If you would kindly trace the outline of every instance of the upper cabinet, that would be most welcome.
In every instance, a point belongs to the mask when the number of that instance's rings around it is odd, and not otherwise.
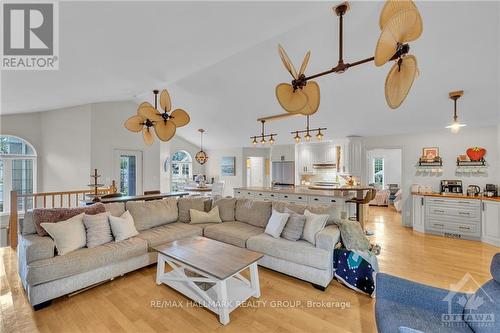
[[[271,160],[274,161],[295,161],[295,145],[293,144],[289,144],[285,145],[273,145],[271,148]]]

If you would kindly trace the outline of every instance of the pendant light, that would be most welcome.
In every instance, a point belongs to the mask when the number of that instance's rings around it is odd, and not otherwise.
[[[204,150],[203,149],[203,135],[205,131],[204,129],[198,129],[198,130],[200,133],[200,150],[195,156],[196,161],[200,164],[202,165],[206,163],[208,160],[208,156]]]
[[[252,138],[252,143],[255,147],[259,141],[261,145],[266,145],[264,144],[268,143],[272,146],[276,141],[274,137],[278,135],[274,133],[269,134],[265,134],[265,120],[263,119],[258,119],[261,123],[261,134],[259,135],[250,137],[251,140]],[[266,138],[270,138],[267,142]]]
[[[319,142],[323,139],[324,135],[321,131],[324,131],[328,129],[326,128],[320,128],[322,127],[310,129],[309,122],[309,115],[307,115],[306,118],[306,129],[293,131],[291,133],[292,135],[295,134],[294,139],[296,143],[300,143],[301,139],[299,133],[307,133],[304,135],[304,139],[307,143],[311,141],[312,137],[310,133],[313,132],[317,131],[316,137]]]
[[[466,125],[467,124],[463,124],[458,121],[457,110],[457,100],[463,95],[463,91],[459,91],[454,91],[449,93],[449,98],[453,100],[454,102],[454,111],[453,120],[452,124],[451,124],[445,127],[450,129],[452,133],[458,133],[461,127],[465,127]]]

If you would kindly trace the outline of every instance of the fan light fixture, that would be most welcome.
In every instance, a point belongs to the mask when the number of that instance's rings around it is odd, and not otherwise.
[[[160,95],[160,105],[162,112],[158,111],[158,96],[159,90],[153,90],[154,96],[154,107],[148,102],[144,102],[140,104],[137,110],[137,114],[127,119],[124,125],[129,131],[136,132],[143,132],[143,139],[147,145],[151,145],[153,143],[154,139],[151,128],[153,128],[156,134],[161,141],[168,141],[175,135],[177,127],[181,127],[186,125],[190,122],[190,118],[186,111],[180,109],[176,109],[171,112],[171,100],[168,92],[165,88]]]
[[[264,145],[268,142],[270,145],[273,145],[276,141],[274,137],[278,135],[274,133],[269,134],[265,134],[265,122],[267,122],[263,119],[258,119],[261,123],[261,135],[253,136],[249,138],[252,139],[252,143],[254,146],[258,143],[257,139],[261,139],[260,140],[259,142],[263,145]],[[267,141],[266,138],[270,139]]]
[[[379,25],[381,32],[375,51],[375,56],[351,63],[343,63],[343,16],[350,8],[348,2],[344,2],[332,9],[339,18],[339,59],[337,65],[329,70],[306,77],[304,73],[310,57],[310,50],[306,54],[299,71],[297,72],[282,46],[278,46],[279,55],[286,69],[292,77],[292,83],[279,83],[276,88],[276,96],[279,103],[285,111],[293,114],[312,115],[318,110],[320,101],[320,90],[318,84],[312,80],[318,77],[333,73],[341,74],[351,67],[374,61],[376,66],[381,66],[391,60],[395,61],[386,79],[385,88],[385,93],[387,104],[394,109],[399,107],[406,97],[418,72],[416,58],[408,54],[409,48],[408,42],[418,39],[422,33],[423,27],[421,16],[415,4],[409,0],[387,0],[380,15]]]
[[[198,163],[202,165],[206,163],[208,161],[208,157],[207,153],[203,150],[203,135],[205,131],[204,129],[198,129],[198,132],[200,132],[200,151],[196,153],[195,158]]]
[[[465,127],[466,125],[467,124],[463,124],[458,121],[457,110],[457,100],[463,95],[463,91],[455,91],[449,93],[449,98],[453,100],[454,102],[454,111],[453,120],[452,124],[451,124],[445,127],[450,129],[452,133],[458,133],[461,127]]]
[[[307,143],[308,142],[310,141],[312,137],[310,133],[313,132],[317,131],[316,137],[319,142],[323,139],[324,135],[321,131],[324,131],[328,129],[326,128],[320,128],[322,127],[310,129],[309,122],[309,115],[307,115],[306,118],[306,129],[302,130],[298,130],[290,132],[292,135],[295,134],[294,139],[296,143],[300,143],[301,142],[301,138],[299,134],[300,133],[307,133],[304,135],[304,139]]]

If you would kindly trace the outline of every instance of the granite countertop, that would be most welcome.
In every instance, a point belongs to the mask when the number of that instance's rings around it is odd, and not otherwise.
[[[464,194],[460,194],[446,193],[445,194],[432,192],[433,193],[413,192],[412,191],[412,195],[430,196],[433,197],[451,198],[462,199],[469,199],[484,200],[495,201],[500,202],[500,197],[489,197],[480,195],[478,196],[472,196]]]
[[[288,194],[307,195],[311,195],[333,197],[351,197],[348,192],[354,191],[365,190],[365,187],[343,187],[328,189],[309,189],[308,187],[296,186],[297,187],[285,188],[257,187],[243,187],[235,188],[235,190],[267,192]]]

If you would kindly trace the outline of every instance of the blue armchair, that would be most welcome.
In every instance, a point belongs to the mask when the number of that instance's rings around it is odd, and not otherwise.
[[[382,333],[439,332],[468,332],[485,333],[500,332],[500,252],[493,257],[490,269],[493,279],[478,287],[477,291],[471,295],[428,286],[381,273],[377,274],[376,283],[376,295],[375,314],[378,331]],[[461,284],[475,282],[470,275],[466,274],[457,284],[458,288]]]

